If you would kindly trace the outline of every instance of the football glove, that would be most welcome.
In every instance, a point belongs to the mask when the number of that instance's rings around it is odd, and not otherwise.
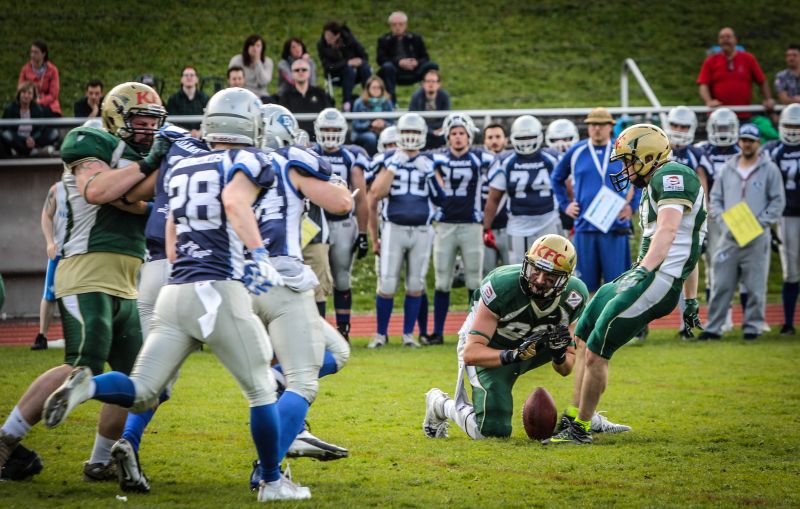
[[[619,281],[616,288],[616,293],[619,294],[637,285],[644,280],[650,275],[650,271],[640,265],[631,271],[627,272]]]
[[[536,354],[536,345],[538,337],[533,336],[528,338],[520,345],[517,348],[504,350],[500,354],[501,365],[505,365],[521,362],[533,358]]]
[[[496,239],[494,234],[491,229],[485,229],[483,235],[483,242],[485,246],[492,249],[497,250]]]
[[[685,299],[685,308],[683,314],[683,320],[685,329],[684,332],[687,337],[694,337],[694,333],[693,330],[695,327],[702,330],[701,323],[699,317],[699,305],[696,299]]]
[[[555,364],[562,364],[566,359],[567,348],[572,341],[572,336],[567,326],[559,324],[547,333],[547,344],[551,353],[552,359]]]
[[[241,280],[249,291],[256,295],[267,292],[268,288],[275,285],[282,285],[283,281],[281,276],[269,261],[269,254],[263,246],[251,251],[251,259],[246,261],[244,265],[244,274]]]
[[[367,255],[369,246],[367,234],[365,233],[359,233],[356,239],[354,246],[354,251],[356,251],[357,259],[362,259]]]
[[[139,169],[144,175],[148,176],[159,168],[161,161],[170,149],[171,145],[170,139],[160,134],[155,135],[149,152],[145,158],[139,162]]]

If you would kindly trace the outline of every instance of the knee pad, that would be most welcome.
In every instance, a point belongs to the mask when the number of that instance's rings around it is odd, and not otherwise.
[[[313,404],[316,398],[319,389],[318,374],[318,368],[316,371],[307,369],[297,370],[291,373],[285,373],[286,379],[286,390],[296,393],[305,399],[309,404]]]
[[[149,410],[157,405],[158,405],[161,394],[159,394],[158,389],[152,388],[145,385],[139,379],[133,378],[131,380],[134,386],[136,395],[134,402],[129,411],[133,413],[141,413]]]
[[[406,289],[407,293],[420,293],[424,291],[426,287],[424,280],[410,280],[407,282]]]
[[[398,284],[399,277],[395,276],[389,276],[380,278],[378,288],[378,292],[384,295],[390,296],[395,295]]]
[[[351,273],[348,267],[347,269],[339,269],[333,271],[333,282],[334,290],[340,292],[349,291],[351,288]]]

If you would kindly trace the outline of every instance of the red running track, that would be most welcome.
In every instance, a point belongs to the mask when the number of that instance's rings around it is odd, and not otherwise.
[[[16,345],[32,343],[38,331],[38,322],[30,320],[7,320],[0,322],[0,345]],[[376,319],[374,315],[366,315],[361,314],[352,316],[351,323],[351,336],[372,336],[376,329]],[[675,310],[672,314],[662,318],[650,324],[650,328],[663,329],[678,329],[681,318],[679,310]],[[766,321],[775,329],[779,328],[783,322],[783,312],[781,304],[768,304],[766,308]],[[445,325],[445,334],[454,334],[458,332],[466,316],[466,312],[450,312]],[[403,314],[393,314],[388,333],[393,336],[399,336],[402,332]],[[63,338],[60,322],[55,322],[51,327],[48,334],[49,339]],[[734,305],[733,310],[733,320],[736,325],[742,325],[742,311],[740,305]],[[704,321],[706,317],[706,309],[704,305],[700,311],[701,317]],[[429,332],[432,328],[432,310],[429,314]],[[334,317],[328,317],[331,322]]]

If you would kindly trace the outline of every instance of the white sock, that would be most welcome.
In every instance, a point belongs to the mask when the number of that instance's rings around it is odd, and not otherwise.
[[[16,405],[2,427],[2,431],[8,435],[20,439],[24,438],[33,426],[27,422],[22,415],[17,406]]]
[[[483,439],[484,437],[478,429],[474,409],[471,405],[463,404],[458,410],[453,399],[448,398],[444,404],[444,412],[447,417],[453,421],[472,439]]]
[[[111,462],[111,455],[110,450],[116,440],[107,438],[97,433],[96,435],[92,453],[89,463],[92,464],[100,463],[106,465]]]

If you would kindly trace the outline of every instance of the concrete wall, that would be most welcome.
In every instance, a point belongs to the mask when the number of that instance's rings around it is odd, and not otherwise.
[[[46,247],[40,224],[41,213],[45,198],[51,185],[60,179],[63,166],[59,159],[0,160],[0,246],[0,273],[4,278],[6,290],[6,301],[1,313],[8,317],[37,316],[42,293],[44,277],[47,262]]]

